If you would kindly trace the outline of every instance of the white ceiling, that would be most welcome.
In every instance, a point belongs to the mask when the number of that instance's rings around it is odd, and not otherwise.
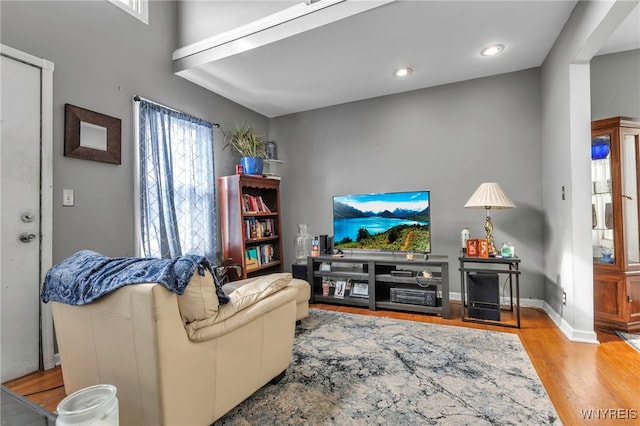
[[[174,68],[177,74],[268,117],[272,117],[369,98],[537,67],[541,66],[577,1],[429,1],[359,2],[335,0],[321,0],[310,5],[318,9],[323,2],[334,3],[321,10],[280,24],[269,23],[263,31],[249,30],[246,37],[229,37],[225,40],[204,40],[174,52]],[[636,6],[631,15],[611,37],[598,54],[611,53],[640,48],[640,7]],[[505,50],[496,57],[484,57],[479,54],[481,49],[494,43],[505,44]],[[401,79],[393,76],[393,71],[402,65],[413,68],[411,76]]]

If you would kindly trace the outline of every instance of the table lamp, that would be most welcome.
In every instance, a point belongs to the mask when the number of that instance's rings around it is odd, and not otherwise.
[[[486,216],[485,229],[487,234],[486,238],[488,242],[489,252],[490,256],[496,256],[498,252],[495,246],[492,233],[493,227],[490,216],[490,209],[502,209],[515,208],[515,205],[504,192],[497,183],[482,183],[465,204],[464,208],[482,208],[486,209]]]

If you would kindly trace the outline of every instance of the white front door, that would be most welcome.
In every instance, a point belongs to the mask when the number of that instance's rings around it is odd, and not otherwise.
[[[41,305],[39,297],[41,279],[44,267],[42,249],[49,253],[44,256],[50,262],[50,217],[51,213],[50,197],[45,197],[44,210],[42,203],[42,193],[51,192],[45,178],[43,189],[43,158],[50,162],[50,149],[43,149],[43,133],[50,131],[43,124],[43,71],[41,67],[5,55],[8,49],[3,46],[0,67],[1,83],[0,96],[1,100],[0,115],[1,139],[0,160],[1,228],[0,301],[1,305],[0,356],[1,381],[4,382],[38,370],[40,366],[40,347]],[[52,368],[52,347],[43,347],[43,353],[47,359],[45,367]],[[43,328],[46,340],[45,345],[49,346],[52,332]],[[41,322],[45,328],[50,328],[50,319]],[[45,311],[44,316],[51,315]]]

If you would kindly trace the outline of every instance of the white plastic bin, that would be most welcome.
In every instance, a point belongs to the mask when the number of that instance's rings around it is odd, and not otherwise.
[[[116,396],[117,390],[115,386],[108,384],[101,384],[81,389],[73,393],[65,398],[58,404],[57,409],[58,416],[56,422],[56,426],[92,426],[96,425],[107,426],[119,426],[118,400]]]

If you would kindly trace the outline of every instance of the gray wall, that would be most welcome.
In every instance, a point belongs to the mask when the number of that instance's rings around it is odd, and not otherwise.
[[[176,4],[170,1],[150,1],[149,25],[145,25],[106,1],[62,1],[26,2],[1,1],[1,43],[54,63],[54,202],[53,262],[57,262],[81,249],[91,249],[112,256],[129,256],[134,254],[133,161],[132,96],[139,95],[212,122],[221,123],[224,129],[243,121],[254,123],[264,132],[268,132],[268,122],[265,118],[172,74],[171,55],[176,46]],[[64,103],[71,104],[122,119],[122,165],[115,165],[64,157]],[[232,174],[235,161],[230,159],[228,151],[220,152],[223,144],[220,131],[215,131],[216,176]],[[75,207],[62,207],[62,188],[75,189]]]
[[[191,0],[180,0],[177,4],[178,47],[182,47],[236,28],[300,3],[298,0],[273,1],[237,0],[228,1],[220,0],[213,1]]]
[[[175,2],[150,2],[150,25],[146,26],[107,2],[0,2],[0,39],[3,44],[54,62],[54,263],[81,249],[93,249],[112,256],[133,255],[133,195],[132,96],[137,94],[230,128],[237,121],[253,122],[279,142],[279,157],[285,160],[282,185],[284,233],[287,266],[293,259],[293,238],[298,222],[310,223],[312,232],[331,234],[331,196],[335,194],[431,188],[433,199],[433,252],[450,255],[453,291],[459,290],[456,262],[460,228],[470,226],[473,236],[482,236],[484,212],[461,207],[480,182],[497,180],[517,205],[518,209],[493,212],[496,242],[511,241],[524,261],[523,296],[543,298],[544,252],[557,253],[566,248],[554,242],[544,245],[544,220],[541,213],[542,184],[540,75],[536,69],[347,104],[269,120],[171,74],[171,58],[178,37],[174,26],[178,18]],[[122,166],[63,157],[64,103],[69,103],[123,119]],[[616,114],[640,116],[638,103],[637,51],[594,58],[591,65],[593,119]],[[221,134],[216,132],[216,175],[233,174],[233,163],[227,151],[221,152]],[[549,122],[550,146],[565,140],[565,131],[557,124],[551,107]],[[73,188],[76,192],[76,207],[61,207],[62,188]],[[559,159],[546,162],[546,168],[565,170],[563,151],[549,154]],[[564,179],[549,178],[549,200],[558,198],[556,185]],[[549,282],[556,283],[560,267],[552,266],[547,272]],[[604,97],[599,88],[607,87]],[[550,218],[556,215],[551,205]]]
[[[593,120],[617,116],[623,116],[635,118],[640,118],[640,49],[594,57],[590,64],[591,76],[591,115]]]
[[[279,156],[285,163],[282,185],[284,236],[286,242],[293,241],[297,223],[309,223],[311,234],[332,234],[332,195],[342,194],[427,189],[432,190],[432,253],[449,255],[452,292],[460,290],[457,264],[460,248],[460,230],[468,226],[473,237],[484,237],[485,210],[464,209],[464,204],[481,182],[497,181],[517,205],[517,209],[496,211],[492,214],[496,244],[511,240],[523,261],[522,296],[542,299],[544,295],[543,264],[543,222],[541,210],[541,173],[539,69],[524,71],[335,106],[271,119],[269,136],[277,141]],[[293,245],[288,243],[284,250],[288,269],[293,259]]]
[[[591,203],[591,192],[590,123],[591,119],[590,72],[589,61],[635,6],[635,2],[617,1],[613,2],[578,2],[570,17],[541,68],[543,193],[543,206],[545,218],[545,265],[546,289],[545,300],[555,313],[554,318],[571,340],[595,342],[597,337],[593,329],[593,286],[590,207]],[[566,307],[560,302],[563,289],[567,295]],[[565,200],[559,195],[563,185],[566,190]]]

